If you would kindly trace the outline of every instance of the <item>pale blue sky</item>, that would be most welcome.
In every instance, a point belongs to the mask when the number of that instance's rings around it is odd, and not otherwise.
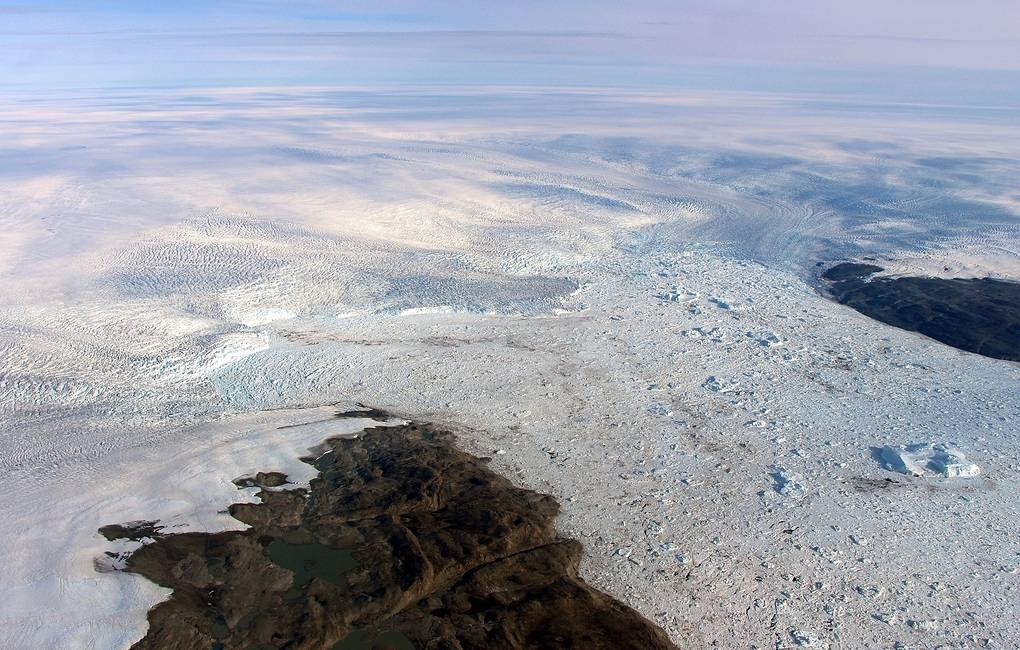
[[[998,103],[1014,101],[1020,77],[1020,3],[1012,0],[856,0],[850,3],[827,0],[684,0],[517,2],[380,0],[272,2],[268,0],[142,2],[15,1],[0,5],[0,87],[26,90],[93,88],[384,83],[513,83],[567,85],[636,85],[842,93],[877,92],[921,101],[941,98]]]

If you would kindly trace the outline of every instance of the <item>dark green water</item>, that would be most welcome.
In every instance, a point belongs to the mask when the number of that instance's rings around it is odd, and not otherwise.
[[[333,646],[330,650],[375,650],[379,649],[394,650],[416,650],[414,645],[403,635],[395,631],[386,631],[372,634],[363,630],[355,630],[342,640]]]
[[[350,551],[332,548],[318,543],[304,544],[294,544],[275,539],[267,546],[267,554],[272,562],[294,573],[293,585],[288,596],[299,596],[301,591],[311,579],[318,578],[340,586],[342,576],[357,565]]]

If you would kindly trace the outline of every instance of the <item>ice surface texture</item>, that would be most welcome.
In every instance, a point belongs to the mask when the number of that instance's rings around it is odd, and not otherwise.
[[[0,647],[122,647],[141,636],[145,609],[166,594],[139,580],[95,572],[93,561],[108,544],[94,531],[105,523],[158,518],[182,530],[220,529],[237,479],[318,441],[307,429],[265,427],[278,408],[362,400],[462,427],[467,441],[520,482],[556,495],[565,508],[559,524],[588,549],[580,571],[590,583],[625,600],[689,646],[782,646],[802,637],[850,647],[1018,645],[1016,582],[1018,367],[958,351],[872,320],[817,295],[808,282],[816,262],[875,256],[981,273],[1016,268],[1019,137],[1008,111],[821,104],[812,98],[512,89],[406,89],[160,92],[79,99],[4,96],[0,161],[0,483],[8,569],[0,577]],[[927,439],[953,441],[981,464],[983,474],[966,481],[912,480],[884,471],[867,450]]]

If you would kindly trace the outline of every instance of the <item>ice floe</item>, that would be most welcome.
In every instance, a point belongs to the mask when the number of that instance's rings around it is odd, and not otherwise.
[[[778,468],[772,475],[774,482],[776,491],[783,496],[797,499],[802,498],[807,494],[808,490],[806,480],[802,474],[782,468]]]
[[[949,443],[918,443],[898,446],[886,446],[877,451],[884,468],[900,473],[919,477],[928,476],[939,476],[945,478],[972,478],[981,474],[981,468],[976,464],[968,461],[964,453]]]
[[[715,376],[710,376],[703,382],[702,386],[709,391],[724,394],[736,391],[740,385],[739,381],[733,379],[719,378]]]

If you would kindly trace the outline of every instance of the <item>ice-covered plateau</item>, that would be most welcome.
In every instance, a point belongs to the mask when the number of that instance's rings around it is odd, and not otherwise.
[[[167,132],[149,131],[151,96],[53,119],[31,122],[16,102],[3,110],[26,124],[9,138],[2,159],[0,327],[1,513],[10,530],[0,544],[8,564],[0,577],[0,647],[127,647],[144,632],[145,612],[166,593],[136,576],[96,569],[95,558],[120,550],[95,532],[102,524],[155,519],[172,531],[237,526],[222,510],[251,494],[230,481],[257,471],[282,471],[298,482],[311,475],[296,459],[326,436],[357,433],[368,421],[332,420],[330,413],[359,401],[457,430],[462,445],[520,484],[554,495],[562,504],[561,531],[585,543],[584,578],[659,623],[681,647],[1007,648],[1020,646],[1020,499],[1020,367],[967,353],[879,323],[822,297],[811,285],[814,262],[877,255],[893,269],[938,267],[1011,277],[1017,260],[1016,132],[972,112],[929,120],[848,109],[817,113],[783,98],[548,96],[543,101],[571,105],[569,126],[535,110],[528,94],[507,92],[506,108],[471,112],[479,97],[427,95],[405,112],[406,98],[383,93],[365,105],[357,93],[213,97],[213,106],[161,96]],[[437,118],[431,101],[456,106],[452,117]]]

